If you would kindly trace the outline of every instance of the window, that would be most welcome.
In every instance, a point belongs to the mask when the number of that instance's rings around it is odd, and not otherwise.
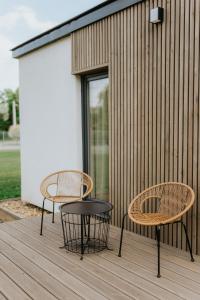
[[[83,136],[84,142],[84,168],[87,173],[93,178],[94,184],[94,188],[92,196],[98,199],[104,200],[108,200],[109,196],[109,147],[108,102],[108,96],[109,82],[107,74],[103,74],[99,75],[93,76],[88,76],[84,77],[83,82]]]

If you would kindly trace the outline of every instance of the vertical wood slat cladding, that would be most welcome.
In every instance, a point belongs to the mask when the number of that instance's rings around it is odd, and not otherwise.
[[[135,195],[149,186],[166,181],[180,181],[192,186],[196,195],[196,201],[192,211],[184,218],[189,230],[196,253],[200,253],[200,239],[198,235],[200,228],[200,205],[198,199],[200,192],[200,169],[198,165],[200,158],[200,107],[199,102],[200,72],[200,0],[146,0],[123,11],[117,13],[96,23],[77,31],[72,34],[72,74],[78,74],[108,66],[110,83],[110,99],[109,103],[110,129],[110,198],[114,205],[113,223],[119,226],[131,200]],[[184,234],[179,225],[171,225],[162,230],[162,241],[186,250],[186,242]],[[149,9],[158,5],[164,8],[164,22],[160,24],[149,24]],[[127,228],[136,232],[154,238],[154,230],[150,228],[142,228],[127,221]],[[155,209],[155,203],[145,205],[151,209]]]

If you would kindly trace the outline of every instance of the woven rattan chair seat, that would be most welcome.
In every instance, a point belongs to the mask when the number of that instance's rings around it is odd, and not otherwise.
[[[145,190],[141,193],[136,196],[132,201],[129,206],[128,213],[130,219],[134,222],[141,225],[154,226],[161,224],[172,223],[178,220],[190,209],[194,202],[194,193],[192,189],[188,186],[182,183],[171,182],[167,182],[156,185]],[[156,211],[147,211],[144,209],[148,209],[148,205],[149,201],[154,201]]]
[[[54,196],[56,197],[52,197],[51,200],[57,203],[61,203],[70,202],[81,200],[80,201],[83,199],[79,197],[81,196]]]
[[[167,219],[169,219],[169,216],[158,213],[146,213],[136,212],[131,214],[132,218],[132,221],[134,218],[135,223],[142,225],[146,225],[153,226],[161,224],[164,222],[166,222]]]

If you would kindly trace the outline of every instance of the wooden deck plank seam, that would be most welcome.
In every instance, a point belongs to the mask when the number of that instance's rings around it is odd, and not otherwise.
[[[156,286],[164,291],[165,290],[178,299],[189,299],[184,297],[184,290],[186,295],[191,295],[192,299],[199,299],[200,292],[197,288],[194,293],[191,288],[187,288],[180,282],[181,277],[187,279],[189,277],[185,277],[178,273],[177,272],[179,282],[176,282],[176,278],[172,279],[166,278],[162,278],[162,280],[167,281],[171,288],[165,286],[161,281],[155,282],[154,278],[151,279],[151,267],[153,267],[153,255],[154,248],[153,241],[147,241],[137,236],[135,241],[135,235],[125,231],[125,236],[128,240],[124,242],[123,249],[126,256],[121,259],[117,258],[115,253],[111,252],[105,252],[95,255],[95,259],[93,256],[84,258],[87,262],[94,266],[121,278],[123,282],[131,285],[132,281],[126,278],[122,278],[120,274],[116,274],[120,269],[125,271],[127,275],[136,276],[147,282]],[[1,224],[0,230],[5,228],[6,233],[15,243],[18,242],[21,248],[21,244],[27,248],[32,250],[33,253],[37,252],[42,259],[48,261],[56,266],[66,272],[66,269],[52,259],[46,257],[48,256],[41,252],[44,247],[41,237],[36,235],[38,230],[40,221],[40,217],[33,218],[5,224]],[[48,237],[44,236],[43,241],[48,238],[49,242],[45,246],[52,255],[56,251],[56,256],[61,255],[62,257],[61,261],[66,259],[64,253],[54,247],[53,242],[58,246],[63,242],[60,222],[52,225],[50,222],[51,215],[46,217],[45,218],[45,225],[44,229]],[[174,263],[174,251],[171,251],[164,246],[165,255],[164,262]],[[189,265],[185,261],[185,254],[180,258],[177,253],[178,267],[191,271]],[[148,255],[148,263],[145,267],[141,261],[132,261],[132,257],[142,257],[141,250]],[[119,232],[119,229],[111,227],[111,239],[114,245],[117,245]],[[66,257],[70,258],[70,263],[74,263],[80,268],[80,263],[76,263],[75,259],[76,255],[70,253]],[[134,242],[137,246],[137,249],[136,253],[132,254],[131,248]],[[200,273],[200,265],[198,269],[198,263],[192,272],[198,274]],[[85,282],[80,279],[80,277],[72,273],[71,271],[72,277],[85,284]],[[105,299],[103,294],[100,294],[98,288],[93,287],[93,291],[96,291],[98,295],[104,297],[101,299]],[[108,269],[109,264],[115,265],[115,271]],[[188,282],[196,283],[200,283],[193,278],[188,280]],[[139,267],[139,271],[131,270],[130,265],[133,267]],[[182,287],[183,292],[178,291],[178,296],[175,290],[176,288],[181,289]],[[141,249],[142,245],[146,245],[148,251]],[[163,267],[167,271],[176,274],[176,272]],[[40,266],[42,270],[51,276],[52,275]],[[19,248],[19,253],[24,256],[23,251]],[[125,295],[124,291],[120,287],[119,291]],[[33,245],[31,244],[30,235],[34,242]],[[30,274],[26,273],[29,277],[34,279]],[[144,294],[150,292],[144,289]],[[63,285],[63,281],[59,279],[59,282]],[[41,249],[37,250],[37,245]],[[32,231],[35,235],[31,236]],[[13,278],[8,277],[14,282]],[[132,299],[137,299],[139,298],[132,297]],[[100,279],[96,275],[95,278]],[[151,296],[155,296],[153,292]],[[56,215],[56,220],[59,218]],[[102,264],[98,262],[103,262],[103,267]],[[159,299],[166,299],[161,297]],[[89,272],[93,275],[92,271]],[[70,288],[67,285],[66,288]],[[71,291],[75,293],[73,289]],[[53,276],[56,281],[57,279]],[[137,284],[135,287],[138,288]]]
[[[0,268],[1,272],[5,274],[4,275],[8,277],[13,283],[27,295],[30,299],[34,300],[34,298],[30,295],[29,295],[25,289],[24,290],[22,286],[21,286],[13,280],[11,276],[8,276],[10,275],[5,272],[3,272],[5,271],[1,269],[3,268]]]
[[[131,283],[132,283],[132,282],[131,281]]]
[[[48,275],[49,276],[51,277],[50,281],[56,282],[56,287],[59,284],[61,287],[61,283],[50,275],[45,271],[38,266],[34,265],[37,269],[41,270],[45,275],[45,279]],[[16,252],[20,255],[26,260],[30,262],[28,263],[33,265],[33,261],[32,263],[28,258],[18,251],[16,249],[15,254]],[[4,241],[0,240],[1,244],[4,243],[9,247],[9,244],[6,244]],[[34,277],[30,275],[33,279],[34,280],[37,282],[39,281]],[[12,255],[11,257],[11,253],[9,250],[9,256],[11,260]],[[62,284],[62,290],[65,290],[65,288]],[[16,260],[15,263],[18,267],[20,265],[16,263]],[[27,269],[23,268],[22,268],[24,272]],[[78,296],[78,295],[76,296],[79,298],[76,299],[83,299],[79,297]],[[63,300],[63,297],[60,297],[62,298],[58,298],[61,300]],[[66,291],[67,292],[69,293],[69,291],[67,288]],[[48,287],[48,291],[50,291],[49,289],[49,285]],[[56,298],[56,295],[52,293],[52,294],[55,295]],[[12,252],[14,251],[12,250],[11,250]],[[6,255],[5,252],[4,255]],[[33,267],[32,265],[31,267]],[[42,286],[44,286],[43,284]],[[13,260],[12,261],[13,263]],[[55,291],[55,288],[54,289]],[[75,294],[74,295],[75,297]]]
[[[179,276],[180,275],[186,279],[190,279],[189,280],[192,278],[185,276],[187,277],[183,276],[186,275],[186,272],[179,273],[178,274],[174,269],[173,272],[173,273],[177,273]],[[148,255],[147,257],[146,255],[146,259],[148,260],[153,264],[153,263],[156,264],[156,261],[155,263],[156,258],[156,257],[157,256],[152,254],[152,258],[155,258],[155,259],[155,260],[149,260]],[[141,251],[138,251],[138,256],[144,257],[144,253],[141,253]],[[162,268],[170,271],[170,269],[162,265]],[[125,254],[124,258],[129,261],[131,262],[130,259],[129,260]],[[52,240],[55,241],[55,237],[52,237]],[[112,244],[114,239],[112,236]],[[200,278],[199,281],[197,281],[195,282],[200,283]],[[117,242],[118,242],[117,238],[116,241]],[[39,230],[35,231],[37,230],[34,231],[36,232]],[[123,249],[125,248],[124,246]],[[135,248],[134,251],[136,250]],[[198,277],[199,279],[199,274]],[[60,244],[59,242],[58,244]],[[184,271],[183,269],[182,271]],[[192,280],[194,281],[196,280]]]
[[[31,279],[33,279],[35,283],[50,294],[51,297],[51,294],[54,298],[55,299],[60,299],[55,296],[57,295],[55,295],[49,291],[46,287],[41,285],[39,281],[37,281],[25,270],[18,265],[17,265],[11,260],[10,259],[9,255],[5,255],[7,254],[1,252],[1,256],[2,255],[14,265],[17,269],[19,269]],[[15,284],[19,286],[16,281],[17,280],[15,280],[9,276],[9,277]],[[8,274],[1,268],[1,269],[8,277]],[[26,293],[31,297],[31,296],[27,291]],[[48,296],[49,298],[49,295]]]
[[[17,288],[19,293],[20,290],[22,296],[23,295],[28,296],[25,298],[20,299],[22,300],[29,299],[33,299],[33,298],[29,296],[26,292],[27,291],[25,291],[18,285],[4,272],[2,271],[4,270],[0,270],[1,276],[3,275],[5,277],[3,278],[7,280],[6,281],[9,285],[9,286],[11,289],[10,284],[14,284]],[[8,298],[9,300],[13,300],[13,298]]]
[[[144,238],[147,240],[151,240],[145,243],[140,242],[140,236],[133,234],[129,232],[125,231],[124,234],[123,245],[126,244],[130,244],[134,241],[136,247],[139,246],[138,250],[140,251],[144,251],[144,254],[148,255],[149,254],[150,254],[155,257],[156,252],[156,242],[149,239],[150,238]],[[180,258],[181,254],[176,254],[174,253],[177,249],[166,245],[161,243],[161,247],[162,255],[164,255],[162,258],[163,259],[170,262],[169,257],[176,256],[180,261],[181,259],[181,263],[186,261],[185,258],[187,258],[188,266],[188,267],[185,266],[186,269],[193,269],[194,264],[193,266],[189,260],[189,255],[188,253],[183,256],[183,259],[181,256]],[[56,223],[54,224],[49,223],[48,225],[48,229],[49,231],[58,233],[57,230],[56,225],[57,227]],[[199,259],[196,255],[195,257],[196,263],[199,263]],[[142,246],[141,248],[141,243],[145,245],[146,246],[145,250]],[[179,265],[177,261],[173,261],[174,264]],[[114,238],[116,237],[113,237],[113,233],[111,229],[111,234],[113,239]],[[61,237],[63,235],[62,234],[61,230],[59,230],[60,234]],[[117,229],[119,228],[115,228],[115,234]],[[126,235],[127,233],[128,237],[126,239]],[[199,267],[198,272],[200,272],[200,268]],[[118,241],[119,239],[119,233],[118,235]],[[182,252],[183,255],[182,250],[178,250]],[[151,253],[148,251],[151,250]],[[154,249],[153,253],[152,249]],[[170,255],[165,255],[167,254],[169,254]],[[136,238],[137,240],[134,239]]]
[[[9,300],[4,294],[0,291],[0,300]]]
[[[42,256],[46,259],[47,259],[47,256],[42,255],[41,252],[37,251],[34,247],[30,247],[30,245],[27,246],[27,243],[25,243],[25,246],[30,248],[34,251],[38,253],[38,254]],[[66,271],[64,267],[62,267],[56,263],[55,262],[55,261],[48,259],[51,263],[53,263],[58,267],[64,270],[65,271]],[[77,279],[81,282],[85,284],[85,282],[81,281],[80,278],[76,277],[78,276],[73,275],[73,277]],[[14,238],[20,242],[21,242],[20,240],[15,238],[15,237],[11,235],[12,237],[13,238]],[[56,252],[54,251],[53,249],[52,254]],[[90,287],[91,289],[91,286],[88,285],[88,289]],[[68,271],[71,275],[73,273],[69,272],[69,269]],[[93,289],[94,290],[96,290],[94,286]],[[99,291],[98,293],[100,294]],[[133,299],[135,299],[134,297]],[[60,253],[59,254],[60,256]],[[130,298],[130,295],[129,296]]]
[[[53,226],[54,226],[54,225],[53,224]],[[171,290],[170,289],[170,291],[171,291]]]
[[[86,298],[84,298],[79,294],[71,288],[66,284],[65,285],[62,281],[58,280],[60,282],[75,294],[76,294],[80,297],[78,298],[84,299]],[[32,248],[30,247],[29,247],[25,244],[21,243],[22,244],[29,249],[33,249],[32,251],[36,252],[38,254],[40,253]],[[50,272],[46,271],[46,273],[48,273],[51,277],[55,278]],[[19,242],[20,243],[20,241],[14,237],[12,236],[11,236],[13,240],[15,240]],[[41,269],[45,271],[46,270],[41,267]],[[0,240],[2,240],[2,238],[0,235]],[[9,235],[8,233],[5,234]],[[1,230],[0,231],[1,232],[3,233]],[[47,260],[46,257],[45,259]],[[22,253],[21,251],[20,253]],[[9,243],[8,244],[9,246]]]
[[[47,244],[46,246],[50,249],[51,249]],[[152,297],[153,295],[155,299],[155,295],[152,294]],[[61,254],[59,251],[59,256]],[[55,238],[54,241],[55,242],[56,242]],[[124,293],[122,290],[120,291]],[[146,290],[143,291],[148,292]],[[59,245],[61,244],[59,243],[58,243]],[[63,255],[65,255],[64,253]],[[159,299],[158,297],[157,299]],[[23,232],[23,231],[22,230],[22,232]],[[58,247],[59,247],[59,246],[58,245]],[[55,251],[55,250],[54,249],[54,251]],[[70,253],[69,252],[69,254],[70,254]],[[95,264],[95,263],[94,262],[94,264]],[[98,266],[99,266],[99,265],[98,264]],[[129,296],[130,296],[130,295],[129,294]]]
[[[55,253],[55,249],[52,249],[53,253]],[[58,256],[59,255],[62,253],[58,252]],[[124,292],[124,291],[121,290],[121,292],[125,293]],[[41,242],[41,240],[38,241]],[[31,248],[34,249],[36,248]],[[54,241],[55,241],[55,240],[54,239]],[[39,253],[40,253],[40,252],[39,251]],[[46,256],[45,255],[45,257],[46,257]],[[129,296],[130,298],[130,295]]]

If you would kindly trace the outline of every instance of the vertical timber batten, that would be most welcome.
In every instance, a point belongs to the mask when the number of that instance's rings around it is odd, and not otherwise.
[[[200,107],[199,103],[200,69],[200,0],[147,0],[72,33],[72,74],[79,74],[108,67],[110,87],[109,115],[110,159],[109,183],[110,189],[110,199],[115,206],[113,220],[114,225],[120,226],[123,213],[125,212],[132,198],[138,193],[153,184],[170,180],[183,182],[193,187],[196,195],[196,200],[193,208],[184,219],[189,229],[195,251],[200,254],[200,239],[198,235],[200,228],[200,207],[198,197],[200,193],[200,169],[197,165],[200,161]],[[162,241],[186,250],[186,243],[184,235],[179,225],[171,225],[162,230]],[[149,24],[149,9],[158,5],[164,7],[164,22],[160,24]],[[128,222],[127,228],[150,237],[154,237],[154,231],[150,229],[143,229]],[[152,208],[156,204],[152,203]]]

